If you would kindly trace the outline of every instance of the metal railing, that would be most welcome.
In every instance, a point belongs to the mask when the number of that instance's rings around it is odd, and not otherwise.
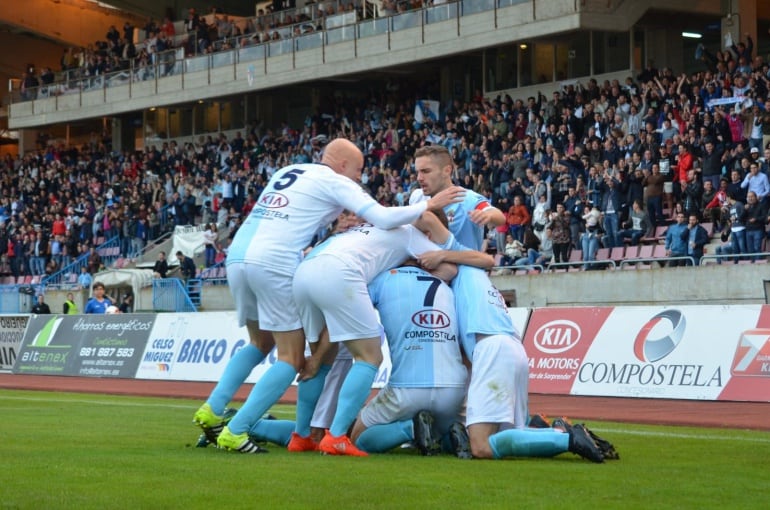
[[[549,272],[557,272],[558,269],[565,269],[569,271],[570,268],[578,268],[578,270],[601,269],[606,269],[615,270],[617,266],[616,261],[609,259],[602,259],[604,260],[577,261],[573,261],[554,263],[549,264],[548,268]]]
[[[528,274],[536,272],[541,273],[545,272],[545,267],[541,264],[520,264],[518,265],[496,266],[491,269],[491,274],[496,276],[508,274],[514,274],[518,275],[523,274]]]
[[[78,285],[77,280],[81,272],[81,267],[87,267],[88,263],[88,252],[79,256],[69,264],[49,276],[42,278],[41,283],[44,287],[70,287],[74,288]],[[104,251],[106,248],[119,247],[119,238],[116,235],[95,248],[98,254],[100,250]],[[108,265],[104,259],[110,260],[114,263],[118,256],[111,256],[113,255],[103,256],[99,253],[106,268]]]
[[[745,264],[752,263],[757,263],[761,264],[768,263],[768,258],[770,255],[766,252],[759,252],[757,253],[725,254],[708,254],[701,257],[699,265],[704,266],[714,263],[718,264],[725,263]]]
[[[659,257],[633,258],[625,259],[620,262],[620,269],[624,269],[631,266],[652,267],[652,263],[658,263],[660,267],[665,267],[669,261],[684,261],[686,265],[693,266],[695,265],[695,258],[688,256],[683,256],[679,257]]]
[[[153,310],[161,312],[196,312],[197,308],[191,300],[186,289],[183,281],[174,277],[162,279],[153,279],[152,291],[153,299]]]
[[[124,68],[111,73],[86,76],[83,68],[67,71],[63,79],[58,79],[53,83],[31,88],[22,88],[22,80],[14,79],[9,81],[10,103],[17,103],[54,98],[56,102],[54,110],[59,111],[58,96],[80,94],[100,90],[104,92],[104,103],[108,101],[106,89],[119,86],[129,86],[129,98],[133,97],[131,87],[133,83],[155,81],[154,94],[158,93],[157,81],[162,78],[181,75],[181,89],[185,89],[184,74],[196,72],[208,72],[211,85],[210,69],[233,66],[234,81],[237,77],[236,64],[263,61],[266,69],[268,58],[327,46],[346,41],[353,41],[372,36],[387,34],[389,40],[385,52],[391,48],[390,33],[455,19],[465,16],[527,2],[532,0],[450,0],[445,4],[424,7],[379,18],[359,20],[355,12],[345,13],[324,19],[324,25],[320,31],[309,31],[307,21],[268,30],[277,38],[262,42],[256,40],[254,34],[213,42],[214,52],[203,55],[185,55],[183,47],[155,54],[151,59],[134,58],[127,63],[123,62]],[[255,73],[249,72],[247,77],[251,82]],[[220,50],[228,45],[233,49]],[[83,105],[81,96],[77,106]]]

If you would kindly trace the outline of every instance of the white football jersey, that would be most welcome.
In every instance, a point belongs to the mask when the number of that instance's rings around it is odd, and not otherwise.
[[[425,209],[424,205],[417,207],[386,208],[380,205],[354,181],[337,173],[328,166],[319,164],[298,164],[282,168],[271,178],[249,215],[238,230],[228,251],[227,263],[243,262],[263,265],[268,267],[293,269],[300,262],[302,252],[310,243],[313,237],[320,229],[333,221],[345,208],[366,220],[389,228],[395,224],[406,224],[417,219]]]

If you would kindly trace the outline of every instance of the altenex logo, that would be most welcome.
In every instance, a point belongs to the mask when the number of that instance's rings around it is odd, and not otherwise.
[[[634,344],[634,354],[643,364],[631,363],[618,364],[614,363],[596,363],[590,362],[583,364],[578,372],[578,381],[590,383],[641,386],[694,386],[699,387],[712,386],[723,387],[720,365],[713,370],[706,368],[702,365],[688,364],[655,364],[675,350],[682,340],[686,329],[686,319],[681,311],[672,309],[661,312],[649,319],[636,334]],[[656,337],[650,337],[654,332]]]

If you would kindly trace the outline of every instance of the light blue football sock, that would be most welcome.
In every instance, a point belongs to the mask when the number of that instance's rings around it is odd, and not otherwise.
[[[296,425],[295,432],[303,437],[309,436],[311,431],[311,422],[314,411],[323,389],[327,375],[333,366],[330,365],[321,365],[316,375],[312,378],[308,380],[299,382],[298,387],[298,397],[296,411]]]
[[[412,441],[414,436],[412,420],[404,420],[402,421],[377,425],[367,428],[358,438],[356,442],[356,446],[365,451],[371,453],[380,453],[385,452],[397,447],[407,441]]]
[[[273,420],[261,419],[249,429],[249,436],[261,441],[267,441],[282,446],[287,446],[291,438],[291,434],[294,430],[295,422],[288,420]]]
[[[232,399],[234,395],[250,374],[253,369],[265,358],[265,354],[255,346],[249,343],[238,351],[229,361],[220,380],[212,392],[207,401],[214,413],[221,416],[226,406]]]
[[[279,360],[264,374],[254,386],[246,401],[228,425],[229,430],[236,435],[241,434],[248,431],[286,391],[293,381],[297,374],[292,364]]]
[[[490,436],[488,441],[496,459],[512,456],[519,457],[551,457],[567,451],[569,443],[569,434],[550,429],[508,429]]]
[[[371,391],[372,384],[379,368],[371,364],[361,361],[356,361],[351,368],[342,385],[339,397],[337,410],[329,431],[335,437],[345,435],[365,402]]]

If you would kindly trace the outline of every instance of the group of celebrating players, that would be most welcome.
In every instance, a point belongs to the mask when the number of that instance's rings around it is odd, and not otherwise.
[[[327,144],[320,164],[288,165],[275,173],[233,240],[227,258],[227,273],[240,327],[246,325],[251,342],[232,357],[215,389],[193,417],[209,441],[224,449],[245,453],[263,453],[262,440],[284,445],[292,452],[317,451],[333,455],[367,456],[411,441],[425,456],[448,450],[463,458],[500,458],[512,456],[552,456],[569,451],[595,462],[619,457],[613,446],[581,425],[562,420],[552,423],[528,415],[528,360],[519,334],[507,312],[506,303],[486,274],[495,260],[480,250],[485,225],[502,225],[505,216],[482,196],[452,184],[453,162],[445,147],[432,145],[417,149],[415,163],[420,188],[413,193],[408,206],[383,208],[358,185],[364,160],[361,151],[351,142],[340,137]],[[234,415],[226,406],[253,369],[276,346],[277,360],[254,386],[243,406]],[[296,421],[262,419],[299,374]],[[364,407],[382,359],[381,338],[384,330],[393,365],[388,384]],[[316,233],[336,219],[335,233],[304,254]],[[470,379],[463,358],[471,364]],[[465,425],[460,421],[465,403]],[[305,358],[306,341],[311,355]]]

